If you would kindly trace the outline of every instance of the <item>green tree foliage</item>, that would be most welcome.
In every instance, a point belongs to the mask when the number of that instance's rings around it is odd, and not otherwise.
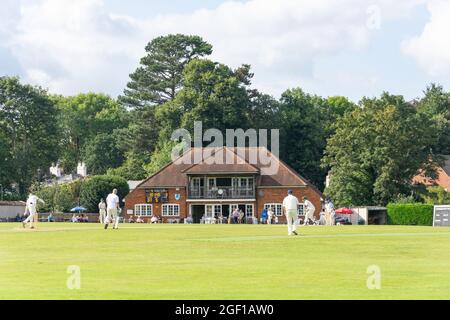
[[[281,122],[279,109],[280,107],[280,103],[270,95],[264,94],[254,90],[250,92],[250,99],[249,108],[247,108],[247,112],[246,117],[248,119],[249,127],[257,129],[280,129]]]
[[[450,94],[445,92],[442,86],[434,84],[430,84],[424,92],[424,98],[420,100],[417,106],[419,112],[426,114],[434,120],[435,124],[434,124],[439,132],[439,139],[436,145],[434,146],[433,151],[438,154],[443,154],[447,155],[450,154]]]
[[[321,121],[323,126],[326,133],[327,138],[334,134],[336,124],[342,116],[349,112],[351,112],[359,107],[345,97],[339,96],[333,96],[327,98],[324,102],[319,104],[321,111]]]
[[[91,141],[87,142],[82,152],[83,158],[90,173],[94,175],[105,174],[109,168],[118,168],[123,162],[124,156],[118,146],[117,141],[114,135],[101,133],[95,136]]]
[[[149,164],[145,165],[145,169],[148,176],[155,174],[157,172],[171,161],[171,156],[173,148],[178,144],[172,141],[166,141],[161,144],[155,151],[152,156],[151,162]]]
[[[424,202],[428,204],[441,205],[446,205],[450,204],[450,192],[439,186],[430,186],[432,187],[427,187],[426,192],[423,196],[423,198]]]
[[[142,180],[147,177],[147,173],[144,167],[148,161],[145,154],[144,155],[140,154],[131,151],[126,154],[126,159],[124,163],[120,167],[111,169],[110,168],[107,172],[108,175],[113,175],[122,177],[128,180]]]
[[[128,123],[128,115],[126,109],[107,95],[90,93],[69,97],[54,97],[60,111],[59,123],[62,131],[62,139],[63,151],[60,157],[61,164],[66,172],[70,172],[74,170],[77,164],[82,158],[85,147],[94,140],[96,136],[103,134],[111,134],[114,130],[126,127]]]
[[[0,122],[0,182],[1,188],[0,192],[3,192],[3,188],[4,189],[11,184],[11,180],[10,172],[12,164],[10,159],[11,155],[9,146],[9,142],[4,131],[5,127],[4,129]]]
[[[184,73],[184,87],[178,93],[173,101],[160,106],[157,112],[157,118],[164,128],[161,135],[162,139],[168,139],[173,130],[182,127],[193,133],[194,121],[202,121],[204,129],[215,128],[225,132],[226,129],[237,128],[247,128],[249,124],[248,117],[250,101],[247,90],[247,86],[250,80],[249,66],[244,66],[234,71],[227,66],[204,59],[193,59],[186,67]]]
[[[49,98],[46,91],[40,88],[21,84],[18,78],[0,77],[0,155],[7,160],[2,166],[6,166],[8,181],[17,183],[19,193],[24,195],[34,180],[40,178],[38,172],[42,173],[57,159],[58,151],[58,144],[57,110],[54,104]]]
[[[435,169],[431,148],[437,141],[438,133],[433,128],[431,120],[423,114],[416,112],[415,108],[405,102],[401,96],[393,96],[385,93],[378,99],[362,99],[360,108],[346,114],[341,118],[336,127],[336,133],[329,139],[323,163],[325,167],[330,168],[331,183],[325,192],[332,197],[338,205],[350,205],[385,204],[399,195],[408,195],[411,191],[411,178],[417,174],[418,170],[429,172]]]
[[[47,212],[56,213],[63,213],[70,212],[70,209],[77,205],[77,203],[79,196],[79,188],[82,180],[78,180],[70,183],[61,184],[55,183],[42,187],[37,184],[35,184],[32,189],[35,194],[45,201],[44,205],[40,204],[40,210]]]
[[[161,130],[169,131],[156,118],[156,106],[172,100],[183,85],[183,72],[185,67],[193,58],[206,56],[212,53],[212,46],[198,36],[177,34],[158,37],[151,41],[146,48],[147,55],[142,58],[140,67],[132,74],[123,95],[119,99],[123,105],[131,109],[130,124],[128,128],[121,130],[119,137],[122,145],[127,153],[127,166],[137,169],[141,167],[141,159],[150,159],[151,153],[155,150]],[[143,156],[135,157],[136,153]],[[145,160],[145,164],[150,163]]]
[[[129,192],[129,187],[127,182],[124,178],[115,176],[102,175],[88,178],[83,182],[80,188],[80,204],[87,208],[89,212],[96,213],[98,212],[98,204],[102,198],[105,199],[111,193],[113,189],[118,189],[118,195],[121,201],[120,205],[123,206],[122,200]]]
[[[321,108],[324,103],[323,99],[317,96],[312,96],[304,93],[300,88],[285,91],[281,96],[280,109],[281,121],[279,125],[281,129],[280,134],[280,155],[287,163],[316,185],[320,187],[324,182],[326,174],[325,170],[321,169],[320,163],[326,144],[326,132],[322,122]]]
[[[163,36],[154,39],[145,48],[147,55],[141,59],[141,66],[133,73],[130,76],[131,81],[128,83],[121,100],[125,105],[134,108],[141,108],[152,105],[158,105],[173,99],[182,85],[182,76],[185,65],[195,57],[200,57],[212,54],[212,46],[206,42],[199,36],[193,36],[178,34]]]

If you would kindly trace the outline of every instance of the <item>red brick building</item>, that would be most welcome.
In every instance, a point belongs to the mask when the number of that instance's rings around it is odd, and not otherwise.
[[[222,217],[227,218],[235,208],[241,209],[249,221],[253,215],[259,220],[263,208],[271,207],[273,212],[278,216],[281,223],[285,221],[281,211],[281,204],[289,189],[301,200],[304,195],[315,205],[317,217],[320,213],[322,193],[310,183],[265,148],[229,148],[225,147],[216,149],[192,149],[144,181],[125,197],[125,218],[142,216],[145,220],[154,215],[159,216],[165,222],[172,220],[182,222],[190,215],[196,224],[204,218]],[[268,172],[268,164],[277,170]],[[255,155],[264,154],[264,159],[262,156],[255,159]],[[303,206],[299,207],[299,213],[303,212]],[[201,154],[200,162],[196,157]]]

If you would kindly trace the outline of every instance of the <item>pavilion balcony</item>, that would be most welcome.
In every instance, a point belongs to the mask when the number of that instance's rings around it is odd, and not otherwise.
[[[204,187],[190,187],[188,190],[188,198],[191,199],[255,199],[255,192],[254,188],[234,188],[230,186],[222,186],[209,189]]]

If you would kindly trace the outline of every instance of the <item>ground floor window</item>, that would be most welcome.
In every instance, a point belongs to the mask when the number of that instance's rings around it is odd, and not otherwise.
[[[282,216],[282,204],[278,203],[267,203],[269,204],[265,204],[264,207],[267,210],[269,210],[269,208],[271,209],[273,213],[277,216]]]
[[[137,216],[151,216],[152,214],[152,205],[148,204],[137,204],[136,206],[135,204],[135,209],[134,214]]]
[[[300,204],[298,208],[298,215],[302,216],[305,215],[305,206],[304,204]]]
[[[162,215],[166,217],[169,216],[179,216],[180,210],[180,208],[178,204],[164,204],[162,207]]]
[[[250,218],[253,217],[253,206],[251,203],[250,205],[246,205],[246,217]]]

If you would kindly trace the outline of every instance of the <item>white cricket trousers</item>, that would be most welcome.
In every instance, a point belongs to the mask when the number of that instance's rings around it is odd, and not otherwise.
[[[119,223],[118,210],[116,209],[108,209],[107,212],[107,216],[105,220],[105,224],[115,223],[114,224],[113,228],[117,228]]]
[[[104,224],[106,217],[107,213],[106,215],[106,210],[104,209],[100,209],[99,216],[99,220],[101,224]]]
[[[306,212],[304,223],[304,225],[308,224],[309,220],[309,219],[314,220],[314,215],[315,211],[311,209],[308,209]]]
[[[29,216],[25,219],[24,223],[26,224],[30,224],[30,227],[33,227],[35,222],[37,222],[38,219],[36,206],[32,205],[27,205],[27,210],[29,214]]]
[[[287,220],[288,228],[288,234],[289,236],[292,235],[295,230],[296,232],[297,220],[298,213],[296,209],[292,210],[287,210],[286,216]]]

